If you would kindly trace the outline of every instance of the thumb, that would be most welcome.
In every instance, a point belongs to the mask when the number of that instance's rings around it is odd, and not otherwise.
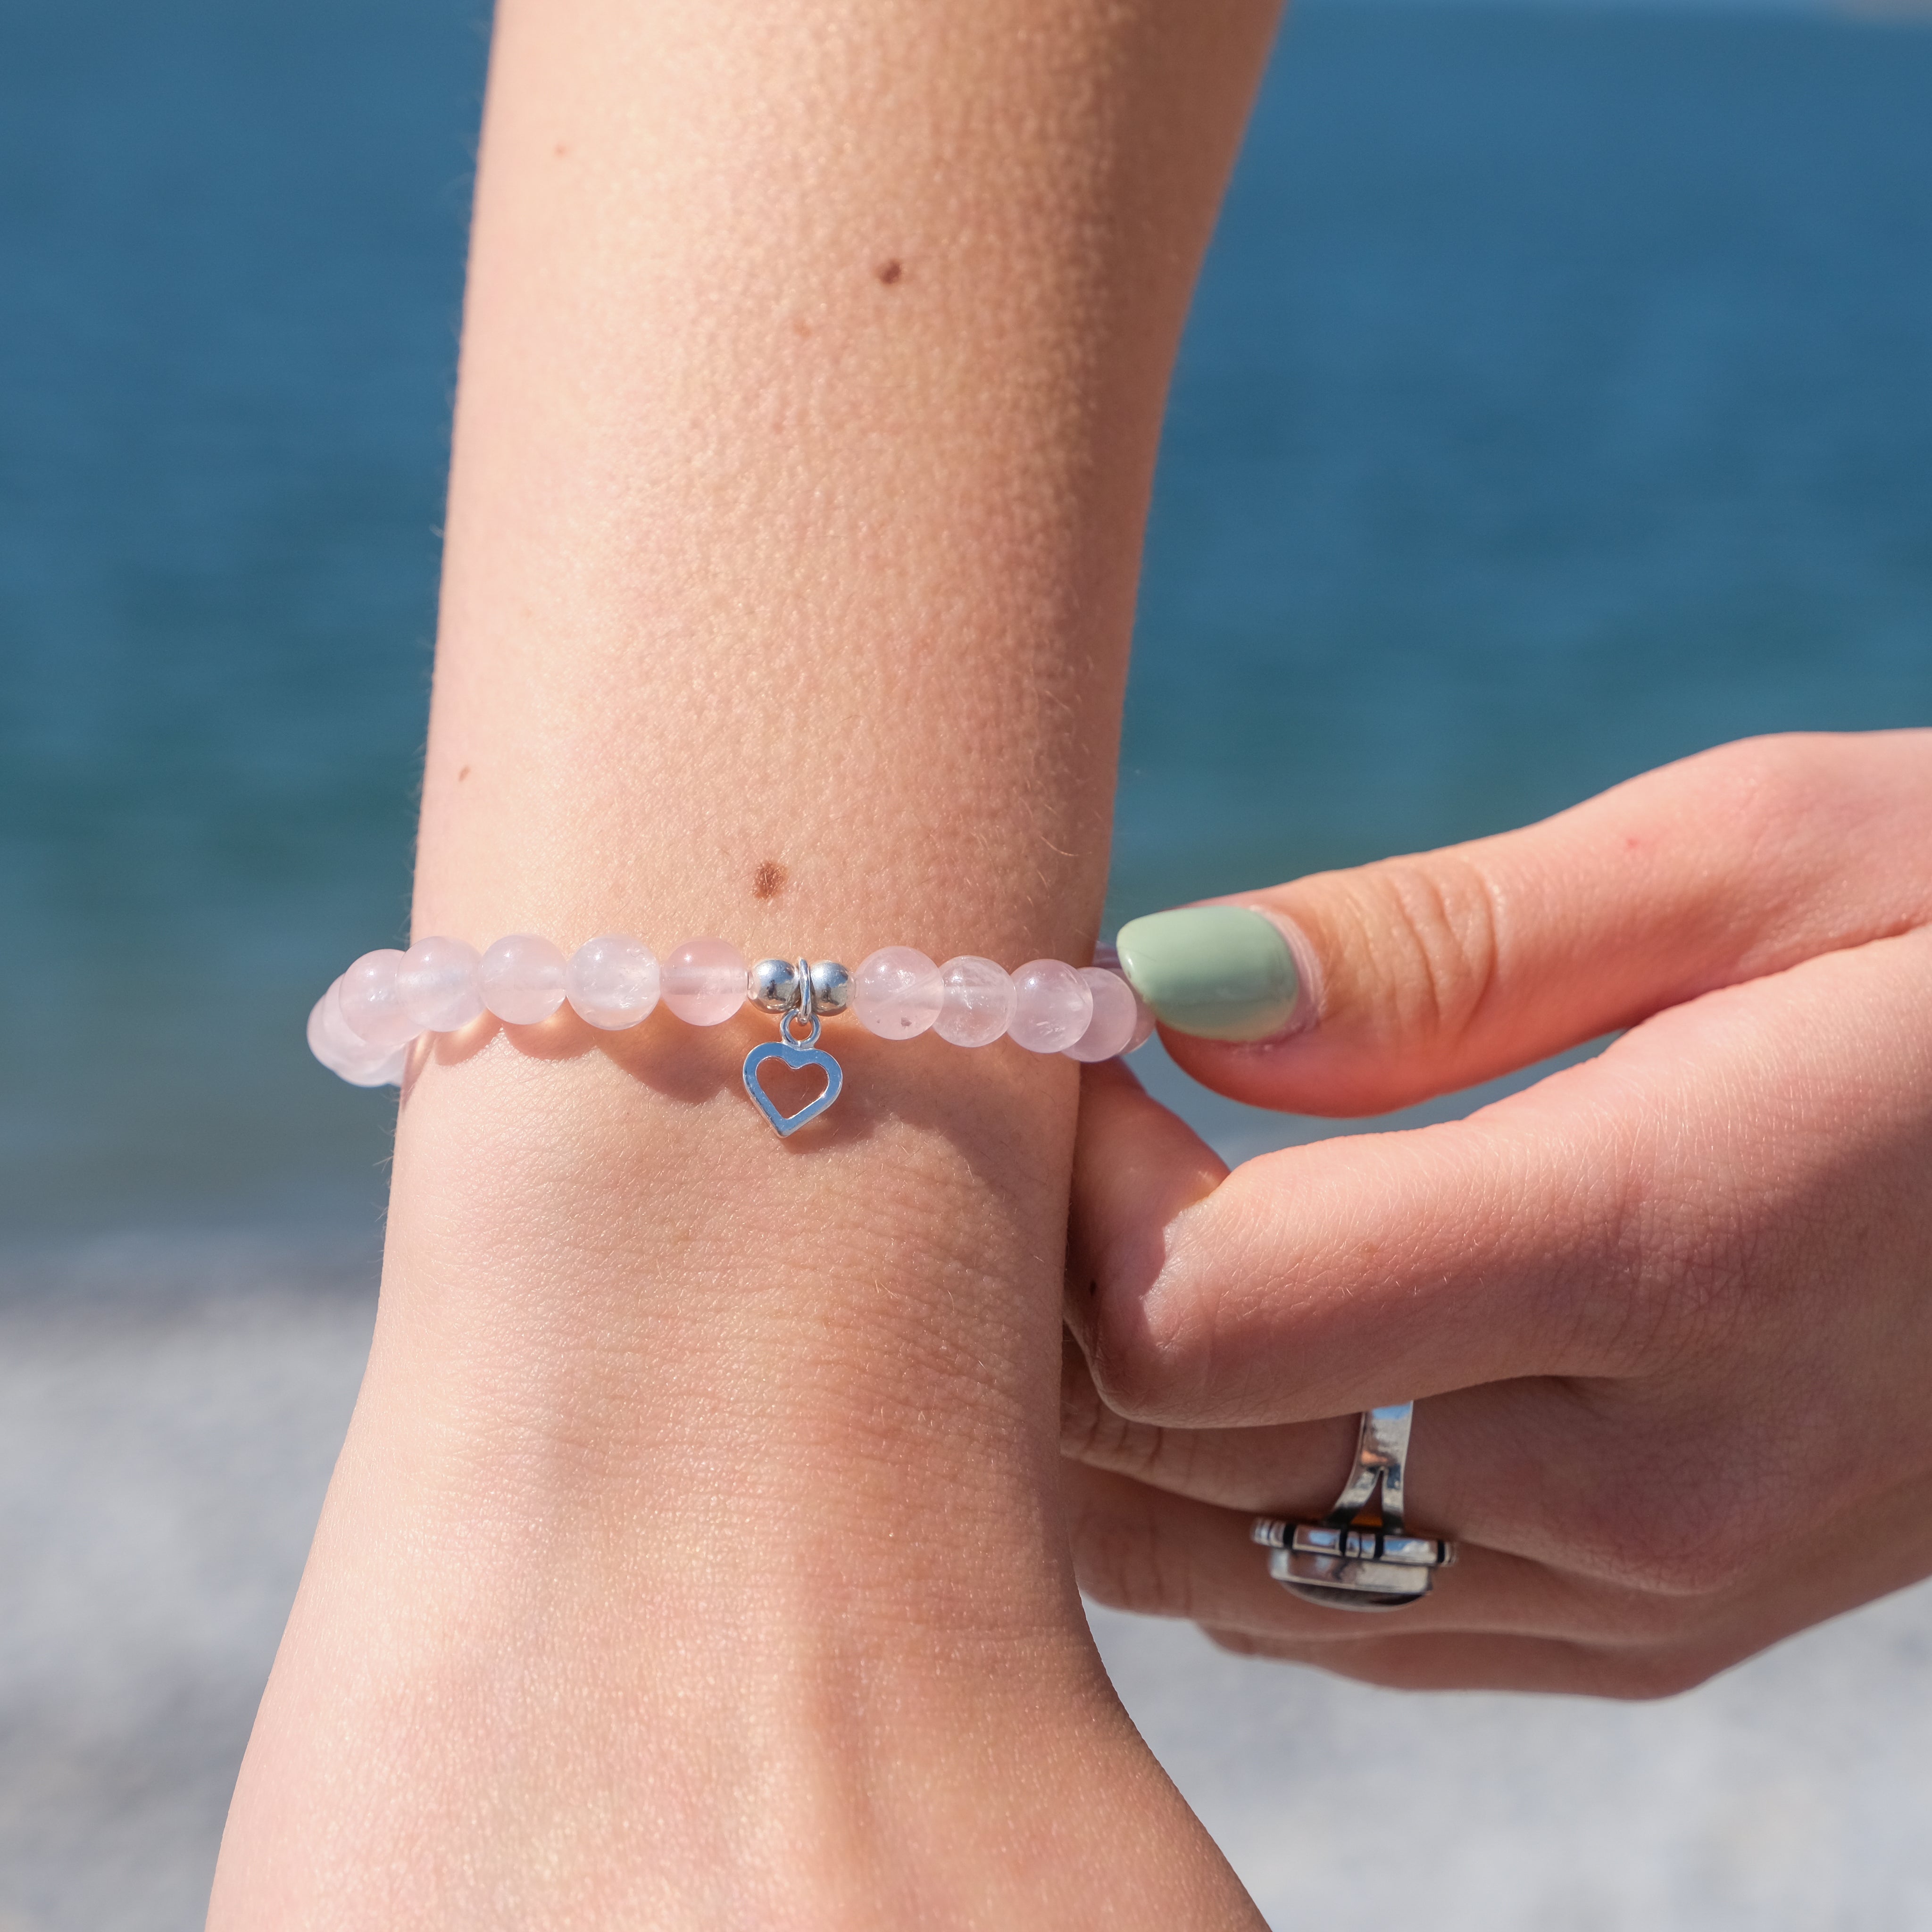
[[[1715,988],[1932,921],[1932,731],[1746,740],[1660,769],[1527,829],[1132,920],[1118,935],[1122,969],[1158,1017],[1172,1057],[1202,1084],[1248,1103],[1318,1114],[1376,1114],[1492,1078]]]

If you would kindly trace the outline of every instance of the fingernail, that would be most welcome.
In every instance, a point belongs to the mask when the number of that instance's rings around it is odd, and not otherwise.
[[[1162,1022],[1175,1030],[1202,1039],[1253,1042],[1280,1034],[1294,1021],[1303,996],[1303,977],[1285,932],[1271,918],[1258,911],[1232,905],[1209,905],[1168,910],[1132,920],[1120,929],[1115,941],[1124,974]]]

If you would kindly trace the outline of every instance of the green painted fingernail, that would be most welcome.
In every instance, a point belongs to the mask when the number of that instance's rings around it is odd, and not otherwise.
[[[1175,909],[1133,920],[1121,928],[1115,941],[1121,967],[1130,982],[1162,1022],[1175,1030],[1197,1037],[1236,1042],[1256,1042],[1282,1032],[1294,1015],[1302,988],[1294,956],[1280,928],[1262,914],[1236,906],[1216,905]]]

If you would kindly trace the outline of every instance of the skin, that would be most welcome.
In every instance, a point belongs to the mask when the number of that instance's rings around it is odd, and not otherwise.
[[[633,1034],[597,1034],[564,1011],[536,1028],[481,1023],[418,1052],[401,1103],[380,1315],[368,1373],[233,1802],[208,1922],[220,1932],[307,1927],[1246,1927],[1261,1922],[1113,1699],[1086,1630],[1065,1546],[1056,1449],[1059,1303],[1078,1080],[1072,1062],[826,1030],[848,1078],[836,1108],[781,1143],[739,1089],[740,1062],[773,1023],[751,1013],[707,1032],[658,1012]],[[417,934],[640,933],[662,952],[691,935],[855,964],[876,946],[1084,960],[1099,920],[1133,580],[1164,389],[1187,298],[1274,24],[1253,0],[988,0],[943,9],[908,0],[506,1],[499,10],[481,157],[413,926]]]
[[[1276,1042],[1244,1048],[1167,1036],[1192,1076],[1237,1100],[1310,1114],[1367,1115],[1459,1089],[1615,1031],[1607,1050],[1459,1122],[1270,1153],[1231,1172],[1119,1066],[1090,1069],[1083,1106],[1064,1392],[1068,1491],[1082,1586],[1104,1602],[1197,1621],[1228,1647],[1385,1684],[1658,1696],[1684,1688],[1802,1628],[1932,1574],[1932,1423],[1924,1400],[1932,1334],[1932,732],[1751,740],[1648,775],[1526,830],[1243,896],[1292,922],[1319,967],[1317,1024]],[[1362,1408],[1418,1397],[1406,1498],[1408,1523],[1462,1538],[1461,1558],[1423,1604],[1376,1618],[1336,1615],[1281,1591],[1246,1538],[1248,1513],[1320,1515],[1342,1485]]]

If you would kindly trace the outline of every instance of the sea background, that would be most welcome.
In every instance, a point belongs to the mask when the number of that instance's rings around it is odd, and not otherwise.
[[[404,935],[468,196],[488,30],[475,0],[0,3],[0,930],[10,969],[0,1010],[0,1932],[170,1932],[197,1924],[223,1807],[367,1344],[392,1102],[334,1082],[305,1054],[303,1016],[345,958]],[[1128,715],[1110,916],[1529,821],[1659,762],[1751,732],[1932,724],[1932,17],[1771,6],[1308,0],[1284,38],[1187,333],[1157,484]],[[1932,1885],[1917,1857],[1932,1781],[1912,1742],[1932,1719],[1932,1602],[1916,1592],[1845,1621],[1667,1706],[1390,1696],[1222,1659],[1186,1629],[1096,1620],[1129,1705],[1280,1927],[1422,1911],[1444,1927],[1864,1927],[1932,1917]],[[1181,1098],[1231,1156],[1329,1130]]]

